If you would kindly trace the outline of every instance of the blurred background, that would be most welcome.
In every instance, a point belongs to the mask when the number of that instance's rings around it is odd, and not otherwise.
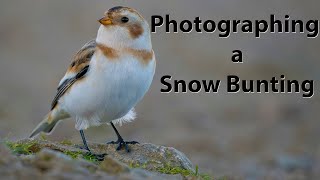
[[[195,165],[199,165],[200,170],[215,176],[227,175],[239,179],[318,179],[320,175],[320,146],[318,138],[320,134],[318,82],[320,77],[319,39],[307,39],[305,34],[263,34],[259,40],[251,34],[233,34],[227,39],[221,39],[215,34],[198,33],[184,34],[166,34],[163,27],[152,35],[153,45],[157,60],[157,68],[153,84],[143,101],[136,107],[138,118],[132,123],[123,125],[119,130],[126,140],[135,140],[174,147],[185,153]],[[97,19],[101,17],[105,10],[117,5],[129,6],[138,9],[149,22],[152,15],[162,15],[169,14],[175,20],[191,19],[199,15],[203,19],[268,19],[271,13],[281,18],[288,14],[294,19],[320,19],[319,1],[279,0],[260,1],[250,0],[205,0],[201,1],[183,0],[114,1],[110,0],[73,1],[69,0],[23,0],[2,0],[0,6],[0,137],[14,139],[25,138],[49,110],[51,101],[56,93],[57,84],[63,76],[74,54],[85,43],[95,37],[99,26]],[[218,94],[174,94],[161,94],[160,78],[168,74],[177,79],[192,80],[212,79],[226,81],[226,75],[235,74],[244,79],[267,79],[284,74],[287,79],[315,79],[315,96],[310,99],[303,99],[301,94],[227,94],[223,83]],[[48,139],[58,141],[69,139],[80,143],[79,133],[74,128],[74,121],[68,120],[60,124]],[[88,140],[102,143],[116,138],[111,126],[87,129]],[[234,49],[240,49],[244,54],[244,64],[233,64],[230,59]]]

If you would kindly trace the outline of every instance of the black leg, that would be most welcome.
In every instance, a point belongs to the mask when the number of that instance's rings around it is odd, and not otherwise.
[[[96,154],[92,153],[87,144],[87,143],[83,130],[80,130],[80,134],[83,142],[84,147],[88,152],[88,154],[93,155],[97,160],[102,161],[104,160],[104,156],[106,155],[105,153],[101,154]]]
[[[86,140],[83,130],[80,130],[80,134],[84,145],[84,147],[87,151],[91,152],[91,151],[88,146]]]
[[[136,144],[139,142],[135,141],[124,141],[120,134],[112,122],[110,122],[111,125],[117,136],[118,140],[117,141],[113,141],[106,143],[109,144],[118,144],[118,147],[116,149],[117,151],[121,149],[123,146],[127,152],[130,152],[130,150],[128,146],[128,144]]]

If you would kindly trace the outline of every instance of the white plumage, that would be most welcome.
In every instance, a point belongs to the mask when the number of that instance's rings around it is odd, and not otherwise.
[[[83,130],[93,126],[98,126],[102,124],[115,123],[121,125],[124,123],[133,121],[136,116],[134,107],[143,97],[150,87],[155,71],[156,62],[152,48],[149,26],[147,22],[136,10],[126,7],[116,7],[109,9],[99,21],[101,25],[98,30],[97,39],[87,42],[74,57],[72,62],[65,75],[60,82],[57,94],[53,101],[51,110],[42,122],[35,128],[30,137],[34,136],[41,132],[49,133],[60,120],[72,117],[75,121],[75,128],[78,130]]]
[[[59,101],[60,107],[76,119],[76,129],[86,129],[91,126],[98,126],[102,123],[108,123],[111,121],[115,120],[115,122],[128,122],[132,121],[134,117],[132,112],[128,115],[127,115],[134,106],[140,101],[151,85],[155,68],[155,61],[151,61],[146,65],[142,64],[132,56],[124,54],[115,61],[107,59],[101,52],[97,52],[92,58],[90,64],[90,69],[85,78],[78,83],[75,83],[71,89]]]

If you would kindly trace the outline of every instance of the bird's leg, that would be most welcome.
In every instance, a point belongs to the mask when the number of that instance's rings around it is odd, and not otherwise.
[[[87,151],[91,152],[91,151],[88,146],[87,143],[83,130],[80,130],[80,134],[83,142],[84,147]]]
[[[120,134],[112,122],[110,122],[111,125],[117,136],[118,140],[117,141],[113,141],[106,143],[109,144],[118,144],[118,147],[116,149],[118,152],[123,146],[127,152],[130,152],[130,150],[128,146],[128,144],[136,144],[139,142],[135,141],[124,141]]]
[[[93,155],[97,160],[102,161],[104,160],[104,155],[105,157],[106,153],[100,154],[96,154],[92,153],[92,152],[89,148],[87,144],[87,143],[83,130],[80,130],[80,134],[82,139],[85,150],[87,150],[88,155]]]

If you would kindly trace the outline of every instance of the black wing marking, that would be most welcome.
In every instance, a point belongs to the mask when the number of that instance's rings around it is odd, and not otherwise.
[[[96,44],[95,40],[90,40],[92,41],[87,42],[75,55],[71,64],[68,70],[69,71],[73,72],[77,72],[77,74],[72,77],[65,80],[59,85],[57,89],[57,93],[51,105],[51,109],[54,109],[56,105],[57,105],[59,100],[72,85],[78,80],[84,77],[84,76],[87,72],[89,68],[89,64],[92,57],[95,52]]]
[[[87,65],[77,74],[72,78],[67,79],[58,87],[58,91],[51,105],[51,110],[55,108],[55,107],[58,103],[58,101],[72,85],[78,80],[84,77],[84,75],[88,72],[89,68],[89,65]]]

